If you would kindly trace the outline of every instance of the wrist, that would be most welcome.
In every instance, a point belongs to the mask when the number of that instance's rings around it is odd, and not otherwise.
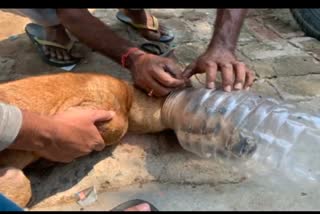
[[[214,44],[209,46],[205,53],[205,55],[215,55],[219,54],[220,55],[222,53],[229,53],[233,55],[234,55],[235,52],[235,48],[231,47],[227,45],[225,45],[221,43],[217,44]]]
[[[234,53],[234,52],[236,48],[236,44],[233,44],[235,43],[228,41],[230,40],[225,38],[227,37],[221,38],[217,36],[214,38],[213,38],[208,47],[207,52],[213,52],[217,50],[221,51],[228,51]]]
[[[135,63],[138,59],[141,56],[147,53],[137,48],[130,48],[132,49],[128,49],[128,51],[123,55],[122,56],[122,62],[121,62],[123,67],[128,68],[130,70],[131,70]]]
[[[51,140],[51,132],[54,132],[55,130],[54,122],[47,116],[43,116],[36,113],[26,111],[22,111],[23,119],[21,128],[13,144],[9,148],[20,150],[31,151],[37,152],[43,150],[46,141],[47,143],[50,138]]]

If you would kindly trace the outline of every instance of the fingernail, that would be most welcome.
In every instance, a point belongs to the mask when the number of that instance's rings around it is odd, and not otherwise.
[[[249,91],[250,89],[250,87],[245,88],[246,91]]]
[[[151,211],[150,205],[146,203],[142,203],[144,204],[140,204],[135,207],[140,211]]]
[[[229,85],[227,86],[223,89],[227,92],[231,92],[231,86]]]
[[[240,83],[238,83],[233,87],[236,89],[241,90],[242,88],[242,83],[238,82]]]
[[[211,89],[215,89],[215,83],[213,82],[209,82],[208,84],[208,88]]]

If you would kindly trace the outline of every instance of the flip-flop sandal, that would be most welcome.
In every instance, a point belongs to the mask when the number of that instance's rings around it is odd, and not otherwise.
[[[151,211],[159,211],[155,206],[148,202],[143,200],[137,199],[133,199],[135,200],[131,200],[123,203],[119,205],[111,210],[109,211],[123,211],[129,208],[140,204],[145,203],[149,204],[149,205],[151,209]]]
[[[141,49],[149,53],[151,53],[155,55],[162,55],[163,53],[163,52],[159,45],[152,43],[142,43],[144,44],[140,45],[140,49]]]
[[[152,54],[157,55],[164,57],[168,57],[171,53],[172,51],[173,53],[174,49],[170,49],[165,52],[161,49],[159,45],[152,43],[144,43],[140,45],[140,49]]]
[[[25,30],[26,33],[30,39],[35,45],[37,48],[42,60],[48,64],[55,66],[60,67],[68,66],[76,64],[83,58],[79,57],[73,57],[70,55],[72,57],[71,60],[66,61],[66,60],[51,59],[50,56],[48,56],[44,53],[43,48],[44,45],[52,47],[55,47],[66,50],[69,54],[75,42],[71,41],[68,45],[64,46],[60,44],[54,42],[48,41],[43,39],[45,34],[44,29],[42,26],[33,23],[29,23],[31,24],[26,25]]]
[[[143,24],[139,24],[133,23],[133,22],[130,17],[126,16],[122,11],[118,11],[116,15],[117,18],[122,22],[136,29],[144,29],[156,32],[160,31],[159,30],[159,24],[158,20],[155,16],[151,15],[151,16],[153,20],[153,26],[148,26]],[[166,28],[162,26],[164,32],[160,32],[161,34],[160,38],[159,38],[158,42],[163,42],[165,43],[170,42],[174,39],[174,35]]]

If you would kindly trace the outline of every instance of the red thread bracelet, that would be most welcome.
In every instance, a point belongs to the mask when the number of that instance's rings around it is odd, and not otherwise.
[[[131,48],[129,48],[127,52],[121,56],[121,63],[122,67],[125,67],[126,69],[126,64],[125,64],[128,57],[131,53],[135,51],[140,50],[139,48],[133,47]]]

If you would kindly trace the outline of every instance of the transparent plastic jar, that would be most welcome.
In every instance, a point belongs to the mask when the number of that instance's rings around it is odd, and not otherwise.
[[[300,110],[293,104],[288,103],[269,97],[264,97],[254,93],[245,91],[237,91],[231,92],[215,91],[203,88],[188,88],[168,95],[162,109],[162,119],[167,126],[174,130],[181,145],[184,149],[206,158],[214,158],[252,170],[278,170],[284,175],[294,180],[320,181],[320,120],[319,116]]]

